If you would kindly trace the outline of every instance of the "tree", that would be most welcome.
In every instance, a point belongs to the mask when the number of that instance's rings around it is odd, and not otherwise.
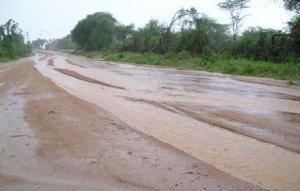
[[[295,11],[296,12],[299,14],[300,12],[300,0],[283,0],[284,4],[286,8],[287,9],[291,11]]]
[[[160,24],[158,20],[151,20],[142,28],[140,28],[132,34],[132,47],[134,51],[143,52],[160,52],[161,48],[161,40],[165,29],[162,24]]]
[[[115,40],[111,47],[111,49],[116,50],[128,51],[129,50],[132,48],[133,41],[133,37],[135,32],[135,27],[133,24],[129,25],[125,25],[119,24],[116,28],[116,35]]]
[[[207,54],[208,52],[215,53],[220,53],[220,51],[224,49],[226,39],[228,39],[227,34],[227,26],[223,25],[217,23],[213,20],[205,16],[203,16],[194,20],[193,27],[188,28],[181,31],[178,45],[177,50],[182,51],[188,51],[193,53],[202,54]]]
[[[159,47],[161,42],[161,38],[164,31],[164,27],[160,24],[158,20],[150,20],[142,30],[142,32],[144,37],[145,51],[149,51],[150,52],[155,50],[160,48]]]
[[[237,46],[232,50],[232,54],[238,57],[246,58],[256,60],[262,60],[267,61],[280,62],[287,61],[288,57],[290,53],[290,46],[291,42],[288,34],[281,31],[270,29],[265,29],[258,27],[251,27],[244,32],[236,43]]]
[[[242,12],[243,10],[249,8],[247,4],[251,1],[249,0],[226,0],[226,1],[219,3],[218,6],[222,9],[223,9],[229,12],[230,13],[232,32],[234,40],[236,40],[238,33],[239,35],[241,24],[246,15],[243,15]]]
[[[170,22],[170,23],[166,29],[166,31],[164,35],[163,33],[163,37],[161,40],[162,45],[162,49],[165,51],[170,51],[173,47],[172,48],[172,43],[174,35],[172,34],[172,30],[177,21],[181,21],[181,24],[184,25],[191,23],[194,23],[195,19],[198,18],[199,12],[198,14],[197,10],[193,7],[189,9],[181,9],[176,12],[173,16]]]
[[[0,58],[11,58],[22,57],[27,55],[28,51],[27,47],[24,42],[24,38],[22,34],[22,30],[18,28],[18,24],[14,21],[10,19],[5,24],[0,26]]]
[[[189,17],[193,19],[191,20],[195,20],[198,17],[199,13],[198,14],[197,10],[193,7],[189,9],[181,9],[179,10],[174,14],[168,27],[167,30],[170,33],[172,29],[172,28],[177,21],[182,20],[186,23],[187,22],[186,17]]]
[[[296,17],[295,17],[293,21],[289,23],[290,31],[290,36],[293,42],[293,49],[296,53],[296,55],[297,53],[299,57],[300,55],[300,16]]]
[[[40,49],[44,48],[44,46],[47,42],[47,40],[45,39],[41,39],[39,38],[37,39],[33,41],[32,40],[31,46],[32,44],[32,48],[36,49]]]
[[[115,33],[116,27],[116,20],[112,15],[108,13],[99,12],[92,15],[89,15],[84,19],[79,22],[72,31],[71,34],[73,42],[77,44],[79,48],[88,51],[94,51],[109,47],[113,41]]]
[[[292,48],[296,56],[300,57],[300,0],[283,0],[285,6],[287,10],[294,11],[298,14],[287,24],[289,24],[290,32],[290,37],[292,41]]]

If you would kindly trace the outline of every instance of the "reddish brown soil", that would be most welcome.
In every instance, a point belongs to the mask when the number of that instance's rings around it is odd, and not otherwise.
[[[16,166],[16,170],[0,171],[0,190],[131,190],[182,190],[263,190],[259,187],[243,181],[229,175],[170,146],[162,143],[133,129],[125,124],[116,117],[100,108],[72,96],[56,86],[49,80],[41,76],[39,72],[35,70],[30,62],[18,62],[2,67],[0,78],[4,85],[0,86],[1,101],[6,102],[15,97],[20,97],[26,101],[23,117],[36,136],[22,137],[15,137],[16,144],[3,150],[16,149],[14,159],[25,162],[29,170],[22,173],[23,168],[18,168],[19,162],[11,165]],[[23,159],[21,154],[27,150],[17,150],[23,138],[31,139],[37,137],[38,145],[31,157]],[[89,79],[64,70],[58,70],[70,75],[89,81]],[[10,157],[2,157],[4,164],[10,164]],[[48,170],[42,170],[44,162],[49,165]],[[16,134],[22,134],[16,125]],[[8,94],[13,87],[15,94]],[[0,133],[0,138],[8,135]],[[8,115],[7,120],[15,116]],[[41,161],[33,164],[33,160]]]

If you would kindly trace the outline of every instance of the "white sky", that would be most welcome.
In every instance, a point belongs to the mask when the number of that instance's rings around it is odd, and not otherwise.
[[[221,0],[0,0],[0,24],[4,24],[7,20],[11,18],[18,22],[23,30],[29,33],[30,41],[39,37],[48,39],[51,38],[59,38],[65,36],[71,31],[78,21],[86,17],[87,14],[91,14],[95,12],[111,12],[117,20],[124,24],[134,23],[138,27],[144,26],[150,19],[158,19],[162,22],[169,22],[172,16],[178,9],[194,7],[200,12],[205,14],[221,23],[229,23],[229,16],[226,12],[219,9],[217,5]],[[250,8],[245,12],[250,15],[244,21],[243,29],[252,26],[259,26],[267,28],[283,29],[292,16],[292,13],[287,12],[283,7],[281,0],[252,0],[250,4]]]

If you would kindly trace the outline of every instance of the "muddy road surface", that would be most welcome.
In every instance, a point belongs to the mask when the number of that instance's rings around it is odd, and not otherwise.
[[[226,190],[254,190],[297,191],[300,187],[300,88],[296,86],[288,86],[286,82],[256,78],[239,77],[201,72],[183,71],[153,67],[122,64],[52,52],[39,52],[33,57],[0,65],[0,190],[110,190],[117,191],[152,190],[171,191]]]

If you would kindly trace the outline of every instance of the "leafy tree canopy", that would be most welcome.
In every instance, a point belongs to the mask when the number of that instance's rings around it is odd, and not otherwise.
[[[39,49],[45,48],[44,47],[44,46],[47,42],[47,40],[45,39],[41,39],[39,38],[37,39],[33,41],[32,41],[31,45],[32,43],[32,48]]]
[[[299,15],[300,11],[300,0],[283,0],[284,4],[286,8],[286,9],[297,12]]]
[[[21,57],[27,55],[28,51],[28,47],[26,46],[24,42],[24,38],[22,34],[22,30],[18,27],[18,24],[14,21],[10,19],[5,24],[1,25],[0,26],[0,58],[12,58]]]
[[[107,47],[112,43],[114,35],[114,33],[116,29],[116,24],[117,24],[116,20],[112,15],[108,13],[99,12],[92,15],[88,15],[85,19],[81,20],[72,31],[71,33],[72,39],[81,49],[89,51],[90,50],[100,50],[103,48]]]

